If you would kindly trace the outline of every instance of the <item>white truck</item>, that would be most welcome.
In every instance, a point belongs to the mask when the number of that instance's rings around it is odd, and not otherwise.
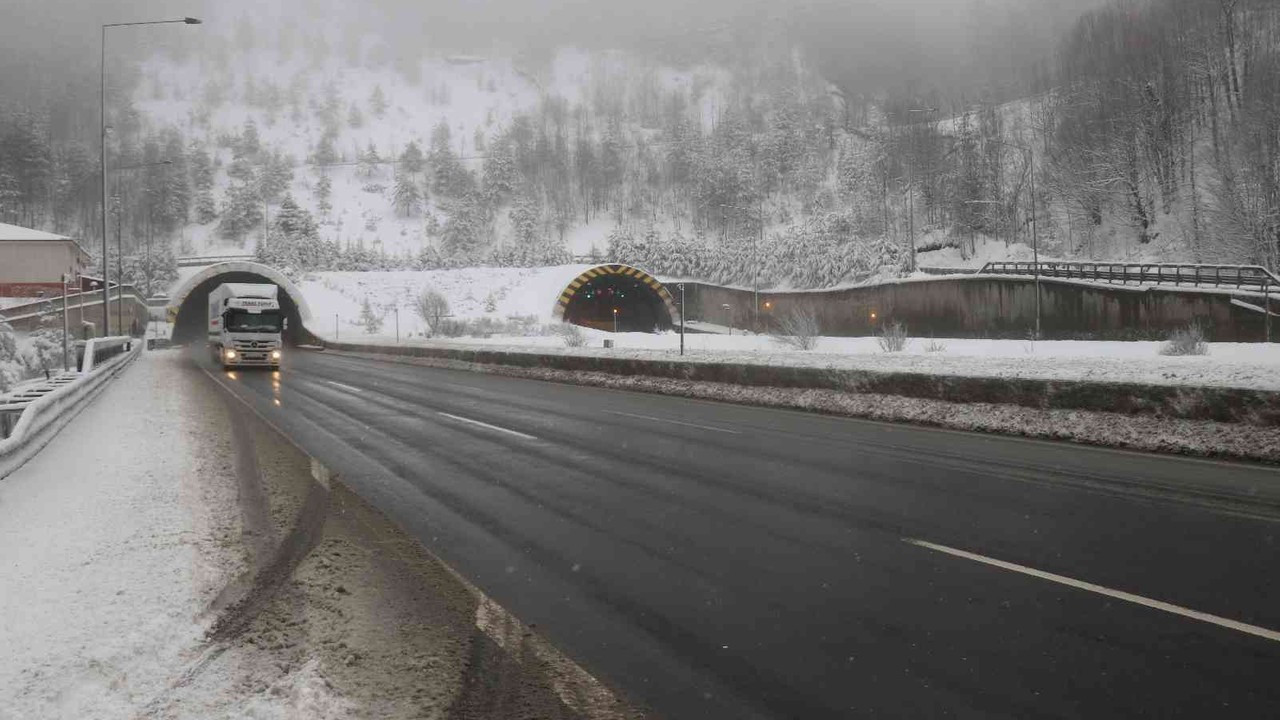
[[[214,361],[226,369],[237,367],[261,367],[279,369],[283,350],[282,331],[288,326],[278,302],[278,286],[271,284],[223,283],[210,292],[208,307],[208,341]]]

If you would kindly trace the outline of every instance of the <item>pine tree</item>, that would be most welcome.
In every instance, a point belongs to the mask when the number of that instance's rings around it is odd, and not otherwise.
[[[335,146],[337,132],[326,129],[317,144],[313,157],[314,162],[322,167],[326,167],[335,163],[338,161],[338,156]]]
[[[360,157],[357,169],[357,173],[361,178],[370,179],[374,177],[378,174],[378,166],[381,162],[381,158],[372,142],[371,141],[366,150]]]
[[[362,127],[364,123],[364,119],[363,114],[358,107],[353,103],[350,107],[347,120],[350,127],[354,129],[358,129]]]
[[[360,322],[364,327],[367,334],[375,334],[379,332],[381,328],[383,320],[374,310],[368,298],[364,298],[361,309]]]
[[[332,185],[329,175],[326,173],[322,173],[315,187],[315,194],[317,211],[321,217],[327,217],[332,209],[331,201]]]
[[[265,156],[259,180],[261,187],[261,196],[272,203],[288,190],[293,178],[292,160],[278,151],[274,151]]]
[[[410,141],[402,152],[400,158],[401,168],[411,174],[416,174],[422,171],[424,166],[424,156],[416,141]]]
[[[213,195],[214,173],[210,155],[203,146],[196,146],[188,153],[192,187],[195,194],[194,201],[195,219],[198,224],[205,224],[211,222],[216,218],[216,206]]]
[[[224,238],[241,241],[248,232],[263,222],[263,211],[259,188],[254,183],[237,183],[228,188],[219,227],[219,235]]]
[[[398,213],[406,217],[415,215],[421,210],[422,202],[421,193],[416,182],[410,174],[406,172],[397,173],[394,194],[394,204]]]
[[[241,134],[235,146],[236,155],[254,157],[261,151],[261,143],[256,124],[252,119],[247,119],[244,124]]]
[[[380,84],[375,86],[370,98],[370,108],[375,117],[382,118],[387,110],[388,104],[381,85]]]

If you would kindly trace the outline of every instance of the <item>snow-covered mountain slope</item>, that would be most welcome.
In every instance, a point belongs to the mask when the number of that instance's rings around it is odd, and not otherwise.
[[[300,206],[320,218],[320,236],[344,247],[357,245],[394,256],[416,256],[425,248],[439,244],[441,229],[448,221],[444,198],[432,197],[427,177],[416,177],[426,198],[420,212],[399,213],[395,205],[396,160],[412,142],[426,154],[439,127],[449,128],[449,148],[478,182],[483,175],[487,147],[520,116],[545,118],[549,104],[557,114],[575,113],[574,124],[600,134],[593,107],[603,96],[633,87],[655,95],[684,95],[706,131],[714,122],[731,78],[725,70],[707,67],[680,70],[644,62],[620,53],[591,54],[577,49],[561,49],[546,68],[527,69],[508,56],[444,55],[423,59],[411,77],[393,67],[351,66],[345,58],[332,55],[318,65],[300,52],[285,60],[273,49],[264,48],[245,54],[193,58],[181,64],[159,55],[144,63],[134,104],[149,131],[175,127],[191,145],[211,151],[214,168],[213,200],[220,212],[228,205],[235,146],[251,124],[263,152],[282,154],[294,171],[287,188]],[[257,227],[238,239],[220,236],[218,219],[184,228],[180,255],[214,255],[252,252],[263,233]],[[615,222],[600,217],[569,224],[557,239],[570,256],[602,251]],[[315,154],[326,136],[325,103],[334,103],[338,112],[332,144],[336,156],[323,168]],[[510,242],[511,223],[504,213],[496,213],[489,241],[497,247]],[[331,183],[328,211],[316,190],[321,174]],[[372,148],[380,160],[370,171],[359,163]],[[638,138],[655,132],[637,125],[623,129]],[[279,204],[279,197],[265,205],[268,225]]]

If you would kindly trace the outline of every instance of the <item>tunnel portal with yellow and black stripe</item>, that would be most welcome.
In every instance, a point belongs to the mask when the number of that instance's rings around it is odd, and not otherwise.
[[[609,331],[628,332],[655,332],[671,328],[678,317],[678,311],[671,295],[659,281],[647,272],[624,264],[607,264],[588,268],[577,276],[561,293],[554,312],[557,318],[569,323]]]

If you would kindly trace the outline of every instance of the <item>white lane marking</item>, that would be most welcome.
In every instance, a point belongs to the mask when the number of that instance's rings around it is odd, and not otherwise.
[[[438,411],[439,415],[455,420],[486,428],[495,431],[504,433],[530,440],[538,440],[535,436],[472,419]]]
[[[363,393],[362,389],[334,381],[328,380],[327,383],[356,393]]]
[[[667,424],[672,424],[731,434],[741,434],[740,431],[698,424],[663,418],[649,416],[616,411],[606,411],[611,414]]]
[[[928,549],[1080,589],[1215,625],[1240,632],[1280,642],[1280,632],[1202,612],[1064,576],[921,540],[910,538],[901,538],[904,542]]]

